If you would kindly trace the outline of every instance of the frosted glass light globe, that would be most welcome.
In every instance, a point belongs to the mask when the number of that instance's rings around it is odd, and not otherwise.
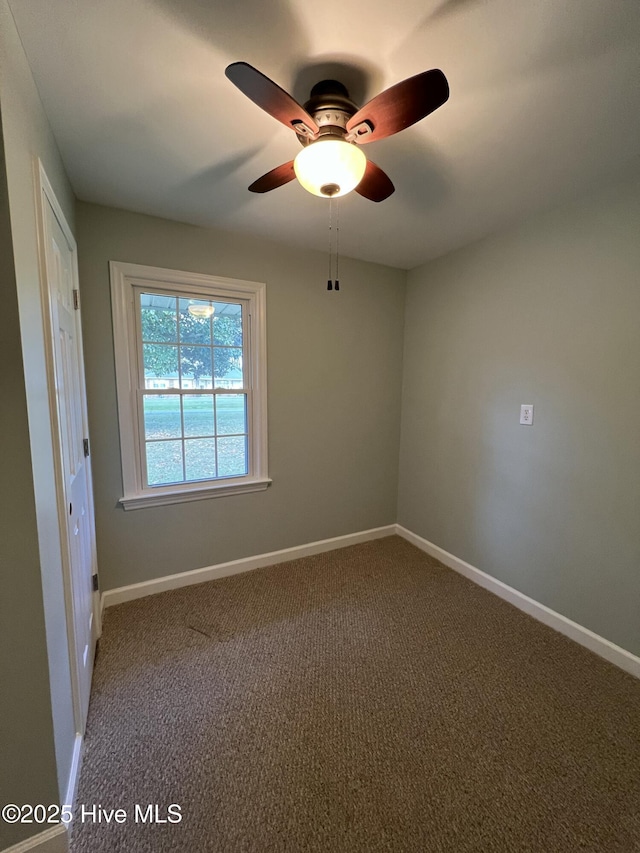
[[[367,161],[362,149],[341,139],[321,138],[303,148],[297,155],[294,161],[294,169],[297,179],[306,190],[315,195],[326,198],[343,196],[357,187],[364,175]]]

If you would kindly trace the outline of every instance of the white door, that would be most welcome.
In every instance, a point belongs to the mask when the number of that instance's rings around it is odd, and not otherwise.
[[[77,259],[75,242],[44,173],[41,170],[41,227],[45,301],[51,325],[51,354],[50,374],[54,387],[55,409],[52,413],[52,423],[58,440],[57,453],[58,496],[69,633],[69,642],[77,731],[83,734],[87,714],[96,641],[99,632],[97,594],[94,590],[93,575],[97,575],[94,516],[87,421],[77,269]]]

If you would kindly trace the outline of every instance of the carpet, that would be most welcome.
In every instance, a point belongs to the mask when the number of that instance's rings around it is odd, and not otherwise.
[[[640,851],[640,685],[638,681],[448,569],[399,537],[394,536],[126,603],[107,610],[96,664],[72,839],[72,853],[233,853],[334,851],[342,853],[506,851],[625,851]],[[122,809],[119,824],[112,809]]]

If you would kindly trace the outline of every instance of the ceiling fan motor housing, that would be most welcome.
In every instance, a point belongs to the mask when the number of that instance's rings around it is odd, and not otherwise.
[[[324,80],[314,85],[311,91],[309,100],[305,103],[304,108],[314,119],[320,130],[318,137],[314,140],[302,135],[298,134],[298,138],[302,145],[308,145],[324,136],[334,136],[342,140],[346,135],[346,125],[350,117],[357,112],[358,107],[350,98],[346,87],[338,81],[332,80]]]

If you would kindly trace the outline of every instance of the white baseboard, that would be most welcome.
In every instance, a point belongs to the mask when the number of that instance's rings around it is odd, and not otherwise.
[[[69,838],[67,828],[62,824],[58,824],[17,844],[5,849],[2,853],[30,853],[30,851],[37,851],[37,853],[68,853],[69,849]]]
[[[396,534],[396,524],[386,526],[332,538],[224,563],[105,591],[102,596],[103,607],[108,607],[142,597],[182,587],[201,583],[275,564],[321,553]]]
[[[400,525],[396,525],[396,533],[442,563],[526,613],[634,676],[640,679],[640,658],[540,603],[493,577],[469,564]]]
[[[101,604],[103,608],[139,598],[244,572],[396,534],[404,538],[445,565],[515,606],[522,611],[561,633],[634,676],[640,679],[640,658],[520,592],[398,524],[385,526],[241,559],[105,591],[102,596]]]

